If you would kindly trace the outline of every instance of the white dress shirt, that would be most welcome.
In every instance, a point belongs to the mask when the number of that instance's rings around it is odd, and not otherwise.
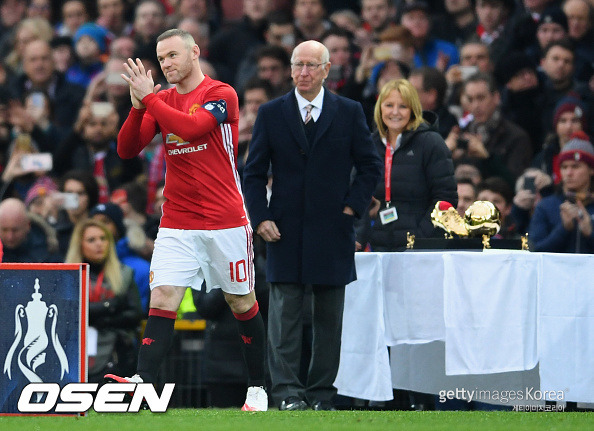
[[[295,93],[298,105],[299,110],[303,121],[304,121],[307,113],[306,106],[310,104],[314,106],[311,112],[312,119],[316,122],[320,116],[323,104],[324,92],[324,88],[323,86],[318,94],[311,102],[309,101],[299,94],[296,88]]]

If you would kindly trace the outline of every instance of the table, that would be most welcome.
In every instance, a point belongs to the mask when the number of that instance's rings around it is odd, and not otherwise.
[[[356,253],[358,280],[348,285],[346,290],[340,367],[335,384],[339,394],[382,402],[392,399],[392,387],[436,394],[449,390],[484,390],[483,398],[507,390],[538,398],[526,400],[525,404],[556,400],[594,403],[594,256],[498,250],[474,252]]]

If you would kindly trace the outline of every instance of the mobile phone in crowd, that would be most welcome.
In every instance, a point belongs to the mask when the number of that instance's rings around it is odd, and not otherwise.
[[[106,84],[111,85],[116,85],[125,86],[127,87],[128,85],[121,76],[120,74],[116,73],[108,73],[105,80]]]
[[[113,105],[109,102],[92,102],[91,107],[92,115],[97,118],[104,118],[109,116],[114,110]]]
[[[42,93],[38,92],[35,92],[30,95],[32,105],[38,108],[44,108],[45,106],[45,97]]]
[[[478,67],[476,66],[459,66],[461,73],[462,80],[465,80],[471,76],[479,71]]]
[[[533,193],[537,192],[536,191],[535,181],[535,177],[531,176],[527,177],[525,177],[524,180],[523,188]]]
[[[24,171],[30,172],[37,171],[51,171],[53,167],[53,161],[51,153],[33,153],[31,154],[23,154],[20,161],[21,167]]]
[[[457,148],[462,150],[467,151],[468,149],[468,143],[469,143],[468,139],[462,138],[461,137],[457,139],[456,144]]]
[[[78,208],[79,204],[79,197],[77,193],[73,193],[57,192],[52,195],[56,203],[59,208],[68,209],[74,209]]]

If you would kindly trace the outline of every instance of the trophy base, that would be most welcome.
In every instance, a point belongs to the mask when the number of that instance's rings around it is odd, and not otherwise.
[[[408,252],[421,251],[425,252],[430,251],[457,250],[458,251],[481,251],[485,248],[481,237],[475,237],[471,238],[453,238],[449,239],[443,238],[415,238],[413,247],[406,250]],[[504,239],[490,238],[490,249],[522,250],[522,242],[520,238],[516,239]]]

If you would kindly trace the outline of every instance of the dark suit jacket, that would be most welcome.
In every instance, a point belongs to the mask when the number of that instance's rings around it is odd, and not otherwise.
[[[271,282],[293,282],[336,285],[344,285],[356,279],[354,260],[355,235],[353,225],[354,217],[343,214],[344,206],[350,206],[359,218],[366,210],[380,175],[380,160],[373,145],[361,105],[357,102],[333,94],[325,89],[323,106],[312,145],[308,145],[295,96],[293,91],[260,107],[253,133],[250,151],[244,173],[244,191],[248,210],[254,230],[264,220],[274,220],[282,236],[279,241],[267,244],[267,279]],[[273,184],[270,205],[266,198],[266,185],[270,163],[272,167]]]

